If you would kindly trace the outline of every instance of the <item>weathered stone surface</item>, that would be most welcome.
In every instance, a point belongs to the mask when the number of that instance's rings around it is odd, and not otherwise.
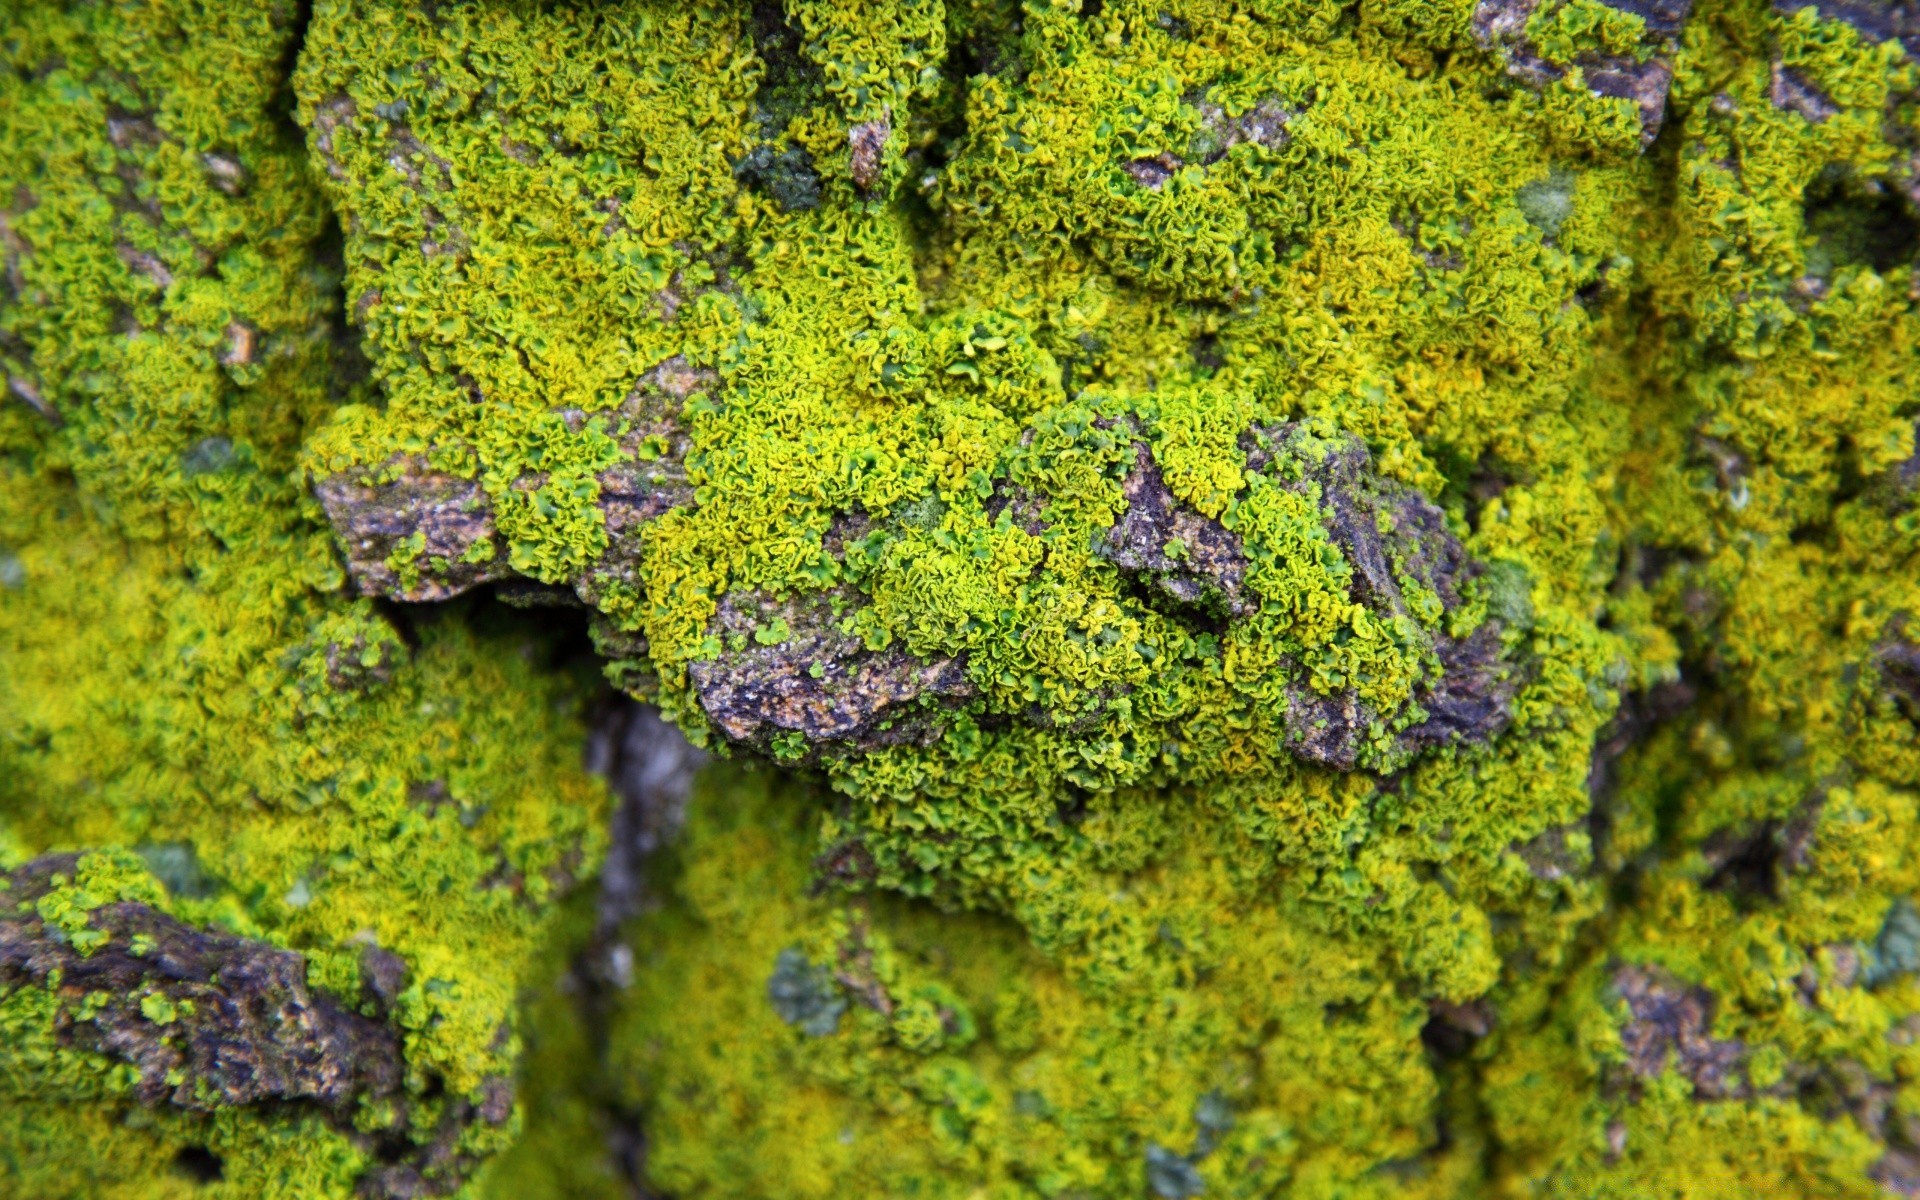
[[[1135,465],[1121,484],[1128,505],[1105,538],[1100,552],[1123,571],[1140,575],[1160,602],[1198,612],[1241,617],[1255,610],[1258,604],[1244,594],[1246,563],[1239,536],[1182,504],[1170,491],[1149,447],[1142,441],[1135,444]]]
[[[1745,1075],[1746,1046],[1739,1042],[1711,1037],[1714,997],[1703,988],[1689,986],[1654,968],[1627,964],[1614,972],[1613,987],[1629,1009],[1630,1018],[1620,1031],[1630,1073],[1641,1079],[1653,1078],[1670,1068],[1687,1078],[1700,1099],[1721,1099],[1748,1095],[1752,1089]]]
[[[1324,452],[1314,448],[1305,426],[1290,423],[1253,429],[1240,440],[1250,472],[1280,469],[1281,486],[1318,498],[1330,536],[1352,567],[1352,598],[1385,619],[1411,615],[1394,568],[1395,563],[1437,596],[1448,613],[1463,603],[1462,587],[1483,571],[1446,526],[1444,514],[1418,491],[1376,473],[1364,444],[1345,435]],[[1415,700],[1428,715],[1396,736],[1401,749],[1415,751],[1455,742],[1482,742],[1498,734],[1511,719],[1511,701],[1520,683],[1516,669],[1501,659],[1501,623],[1489,619],[1463,639],[1439,630],[1432,641],[1441,670],[1426,682]],[[1351,770],[1371,725],[1381,716],[1350,693],[1320,694],[1303,685],[1295,689],[1287,717],[1289,748],[1304,758]]]
[[[1462,1058],[1471,1052],[1475,1044],[1489,1035],[1496,1025],[1496,1011],[1491,1003],[1483,999],[1459,1003],[1435,1000],[1429,1004],[1429,1018],[1422,1028],[1421,1039],[1428,1049],[1443,1060]]]
[[[1869,42],[1899,41],[1909,56],[1920,58],[1920,5],[1908,0],[1773,0],[1775,10],[1790,15],[1808,7],[1814,7],[1822,18],[1843,23],[1850,26]]]
[[[1576,56],[1572,65],[1579,70],[1585,86],[1595,96],[1629,100],[1637,108],[1640,126],[1639,148],[1643,151],[1655,140],[1664,122],[1667,97],[1673,75],[1670,61],[1693,0],[1609,0],[1609,7],[1641,17],[1645,25],[1643,44],[1650,53],[1647,57],[1609,53],[1598,49]],[[1476,42],[1499,56],[1508,73],[1529,87],[1540,89],[1568,75],[1568,68],[1545,59],[1526,33],[1528,23],[1540,5],[1540,0],[1480,0],[1470,21]]]
[[[1821,124],[1838,112],[1838,108],[1827,95],[1800,72],[1777,61],[1772,64],[1769,98],[1776,107],[1799,114],[1812,124]]]
[[[1897,487],[1905,494],[1920,492],[1920,421],[1916,421],[1914,434],[1915,452],[1903,461],[1894,469],[1893,476]]]
[[[1886,691],[1915,724],[1920,726],[1920,644],[1911,639],[1911,621],[1899,621],[1875,653],[1875,662]]]
[[[1626,56],[1603,56],[1581,66],[1586,84],[1595,95],[1631,101],[1637,107],[1641,130],[1640,145],[1643,150],[1656,138],[1664,121],[1666,102],[1672,79],[1672,69],[1666,62],[1656,59],[1641,62]]]
[[[598,475],[600,493],[597,502],[608,536],[608,552],[571,583],[582,600],[595,606],[611,586],[642,592],[639,572],[644,527],[673,508],[690,505],[694,499],[684,465],[691,443],[681,412],[692,395],[716,384],[712,371],[691,366],[683,357],[674,355],[643,375],[612,415],[617,427],[625,430],[617,439],[621,460]]]
[[[782,734],[799,734],[808,747],[852,751],[934,739],[944,727],[936,711],[975,695],[960,659],[920,659],[897,647],[871,652],[840,623],[867,601],[856,590],[846,588],[783,600],[736,592],[724,598],[709,631],[725,647],[718,656],[690,667],[695,692],[709,719],[731,740],[766,750]],[[1352,598],[1384,619],[1413,618],[1397,570],[1435,594],[1449,613],[1465,602],[1461,589],[1481,573],[1431,502],[1414,490],[1376,474],[1364,445],[1350,437],[1318,442],[1303,426],[1284,424],[1249,431],[1240,442],[1250,471],[1275,473],[1282,486],[1312,497],[1321,508],[1331,537],[1353,568]],[[1094,548],[1132,584],[1139,600],[1179,621],[1210,627],[1257,613],[1260,601],[1246,586],[1247,559],[1241,536],[1181,502],[1170,489],[1147,441],[1131,442],[1134,463],[1120,483],[1125,506]],[[1502,625],[1496,618],[1460,638],[1440,630],[1431,637],[1436,668],[1414,698],[1423,714],[1396,733],[1395,747],[1409,754],[1452,743],[1483,743],[1506,727],[1520,672],[1502,657]],[[1348,691],[1321,694],[1302,681],[1289,689],[1288,748],[1301,758],[1353,770],[1383,715]],[[1045,498],[1003,483],[985,506],[993,517],[1008,514],[1033,537],[1045,534]],[[838,559],[851,543],[895,528],[860,511],[836,516],[822,546]],[[1056,718],[1041,709],[1017,713],[1021,721],[1049,727]]]
[[[1223,159],[1232,148],[1245,143],[1276,151],[1289,142],[1288,123],[1301,114],[1275,97],[1264,98],[1238,114],[1231,114],[1205,91],[1188,96],[1186,103],[1200,114],[1200,127],[1182,154],[1167,151],[1129,161],[1122,166],[1138,186],[1157,192],[1169,179],[1189,163],[1207,167]]]
[[[378,467],[351,470],[318,479],[313,488],[345,553],[349,573],[362,594],[406,601],[440,601],[483,584],[516,577],[496,526],[491,499],[479,481],[437,471],[416,457],[400,456]],[[692,503],[684,466],[689,440],[680,413],[689,397],[713,383],[714,375],[675,355],[645,373],[609,417],[618,430],[619,461],[598,474],[598,506],[609,537],[609,551],[572,583],[583,600],[592,605],[611,583],[635,584],[643,526],[674,507]],[[587,414],[574,410],[559,414],[573,432],[584,426]]]
[[[1300,113],[1274,97],[1264,98],[1237,115],[1229,114],[1224,107],[1204,93],[1191,102],[1201,115],[1201,131],[1190,150],[1192,159],[1205,165],[1217,161],[1236,145],[1253,144],[1269,150],[1279,150],[1291,139],[1286,126]]]
[[[882,119],[865,122],[849,130],[850,171],[856,186],[863,192],[870,190],[879,180],[882,172],[885,146],[891,131],[889,121]]]
[[[53,853],[0,874],[0,995],[22,988],[43,989],[55,998],[59,1014],[52,1032],[61,1043],[125,1063],[137,1073],[133,1094],[141,1102],[205,1115],[244,1106],[279,1111],[308,1105],[360,1142],[383,1141],[382,1162],[360,1178],[360,1194],[374,1200],[400,1200],[453,1193],[478,1163],[458,1147],[463,1130],[477,1120],[501,1127],[513,1116],[513,1085],[501,1076],[484,1080],[479,1101],[452,1097],[425,1129],[408,1095],[404,1032],[398,1025],[316,989],[308,982],[306,958],[294,951],[181,921],[144,903],[125,900],[104,903],[86,915],[87,945],[67,927],[44,920],[37,903],[73,875],[80,855]],[[385,1014],[405,986],[408,966],[398,955],[367,941],[361,956],[364,997],[375,1014]],[[363,1115],[381,1111],[385,1124],[370,1128]]]
[[[798,735],[808,748],[862,751],[889,745],[928,742],[944,728],[935,714],[937,706],[969,698],[974,691],[960,658],[923,659],[896,645],[876,652],[840,627],[844,616],[864,602],[857,592],[839,591],[783,599],[734,592],[723,599],[709,630],[724,647],[718,657],[689,667],[696,696],[708,718],[731,740],[764,750],[780,748],[782,735]]]
[[[228,934],[188,926],[143,904],[118,901],[93,910],[88,926],[106,939],[85,953],[38,915],[33,903],[55,886],[53,877],[72,873],[77,855],[52,855],[35,860],[3,876],[11,886],[0,892],[0,987],[43,987],[59,997],[67,1018],[59,1034],[73,1045],[126,1062],[140,1074],[135,1093],[143,1100],[202,1112],[272,1101],[308,1101],[340,1114],[359,1097],[389,1097],[400,1088],[403,1067],[399,1034],[382,1023],[360,1016],[307,985],[305,960],[296,953]]]
[[[587,769],[606,778],[620,802],[609,825],[609,851],[601,869],[597,913],[597,934],[609,950],[625,950],[611,941],[620,923],[639,911],[644,897],[646,861],[678,832],[696,771],[709,760],[706,753],[691,745],[679,729],[665,721],[655,709],[628,701],[612,707],[595,726],[586,749]],[[624,960],[604,963],[609,981],[621,984],[631,979],[631,954]]]
[[[510,574],[488,498],[478,482],[434,470],[416,459],[402,458],[389,463],[381,473],[393,472],[391,480],[380,480],[374,472],[351,472],[322,479],[314,487],[347,557],[348,569],[362,594],[411,601],[442,600]],[[394,565],[399,558],[410,558],[417,567],[417,577],[409,582]]]

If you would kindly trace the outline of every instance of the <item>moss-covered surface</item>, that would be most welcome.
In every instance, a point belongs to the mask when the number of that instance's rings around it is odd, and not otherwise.
[[[1920,1191],[1920,856],[1920,322],[1920,24],[1901,6],[1553,2],[641,3],[162,0],[48,5],[0,5],[0,364],[0,871],[40,881],[53,853],[83,853],[0,946],[0,1191],[29,1196],[436,1194],[754,1196],[1864,1196]],[[131,1050],[215,1027],[153,990],[144,1027],[50,975],[21,944],[121,954],[122,913],[300,958],[317,1004],[392,1031],[399,1084],[255,1104],[156,1098]],[[580,768],[585,711],[600,686],[565,653],[574,617],[446,596],[497,581],[526,600],[585,606],[610,679],[719,753],[623,942],[561,899],[603,852],[607,791]],[[631,970],[567,965],[581,945]]]
[[[287,113],[296,10],[290,5],[13,5],[0,16],[8,67],[0,82],[0,177],[7,276],[0,339],[10,391],[0,422],[0,872],[58,850],[89,850],[49,925],[81,955],[94,952],[100,906],[133,900],[194,924],[301,952],[310,985],[390,1024],[404,1052],[400,1092],[339,1111],[297,1101],[210,1107],[139,1103],[128,1063],[76,1037],[96,1003],[22,969],[19,944],[0,973],[0,1187],[9,1196],[343,1196],[408,1170],[442,1190],[512,1137],[512,1111],[467,1119],[515,1070],[515,976],[539,943],[554,896],[599,856],[606,792],[579,768],[581,686],[551,669],[541,641],[450,612],[403,629],[342,591],[343,574],[295,470],[302,432],[353,385],[337,350],[338,269],[328,266],[328,216]],[[363,990],[363,964],[375,950],[399,957],[405,971],[386,998]],[[148,1004],[155,1029],[196,1019]]]

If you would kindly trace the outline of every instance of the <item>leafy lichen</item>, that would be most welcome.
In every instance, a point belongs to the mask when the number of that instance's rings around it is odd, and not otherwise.
[[[0,962],[0,1170],[9,1195],[604,1194],[626,1173],[675,1195],[1843,1196],[1920,1188],[1914,927],[1920,739],[1920,453],[1914,446],[1920,39],[1907,8],[1867,4],[953,0],[885,5],[318,1],[9,6],[0,109],[0,870],[24,880],[85,851],[14,925],[18,953],[139,955],[102,905],[300,968],[318,1003],[389,1031],[404,1070],[342,1107],[153,1100],[127,1045],[69,1034],[120,1022],[143,1046],[199,1027],[169,989],[94,999]],[[492,584],[522,603],[584,607],[610,679],[734,761],[702,779],[679,844],[647,869],[656,903],[617,933],[559,904],[602,853],[606,792],[579,764],[589,698],[555,607],[516,618],[457,592]],[[505,1087],[525,1049],[525,1137],[520,1123]],[[561,963],[581,944],[627,969]]]

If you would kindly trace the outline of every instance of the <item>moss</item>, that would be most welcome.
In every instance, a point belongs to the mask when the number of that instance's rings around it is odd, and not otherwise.
[[[1239,841],[1225,813],[1189,812],[1194,845],[1152,872],[1112,878],[1107,923],[1082,953],[1057,963],[1037,954],[1016,922],[950,914],[883,895],[853,899],[808,888],[810,845],[827,798],[766,774],[724,768],[701,778],[679,846],[658,870],[665,905],[634,928],[635,978],[611,1033],[611,1074],[650,1132],[648,1178],[677,1195],[820,1196],[850,1189],[877,1194],[1061,1194],[1130,1196],[1204,1181],[1208,1194],[1257,1195],[1313,1180],[1359,1182],[1381,1163],[1414,1154],[1426,1136],[1436,1084],[1418,1046],[1424,1006],[1387,985],[1362,939],[1313,932],[1277,894],[1265,911],[1233,921],[1222,907],[1235,892],[1218,851]],[[837,1021],[797,1025],[769,974],[807,976],[808,994],[832,992]],[[1435,1178],[1471,1179],[1471,1161],[1434,1162]]]
[[[61,849],[88,849],[70,886],[42,897],[40,917],[83,954],[104,935],[89,915],[102,902],[138,901],[188,923],[299,951],[311,985],[366,1011],[360,963],[371,945],[399,958],[408,983],[386,1010],[404,1046],[403,1117],[244,1106],[207,1113],[136,1101],[126,1063],[61,1041],[48,993],[7,976],[1,1188],[11,1195],[349,1195],[418,1147],[442,1145],[432,1186],[454,1186],[464,1163],[511,1140],[505,1123],[435,1124],[513,1070],[513,976],[538,943],[554,896],[587,869],[600,844],[604,791],[577,768],[580,687],[548,669],[540,638],[432,617],[406,627],[341,592],[344,577],[293,471],[305,426],[331,407],[338,277],[327,266],[326,213],[284,109],[285,71],[297,32],[293,5],[87,5],[65,10],[20,5],[6,13],[8,69],[0,94],[9,289],[0,308],[0,348],[15,397],[0,415],[0,537],[12,565],[0,612],[0,851],[9,866]],[[139,1010],[163,1024],[166,997],[154,995]]]
[[[1856,6],[1320,3],[527,3],[99,4],[8,9],[0,119],[0,867],[89,851],[33,918],[85,958],[110,902],[298,954],[313,987],[400,1039],[404,1084],[350,1113],[144,1103],[125,1059],[62,1042],[59,985],[0,977],[0,1177],[21,1194],[593,1193],[624,1185],[608,1139],[640,1114],[651,1182],[674,1195],[1859,1195],[1920,1180],[1913,1101],[1916,734],[1915,69],[1913,31]],[[503,616],[477,596],[431,610],[400,606],[511,578],[523,599],[579,598],[615,681],[713,748],[790,768],[716,767],[628,940],[632,988],[576,1010],[559,901],[599,860],[606,794],[578,765],[590,697],[555,619]],[[525,1142],[501,1099],[531,1027],[530,1062],[585,1081],[575,1090],[528,1075]],[[156,993],[130,1009],[159,1029],[191,1017]]]

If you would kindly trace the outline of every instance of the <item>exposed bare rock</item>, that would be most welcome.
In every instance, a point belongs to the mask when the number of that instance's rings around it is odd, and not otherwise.
[[[490,501],[478,481],[435,471],[417,458],[397,457],[381,468],[349,472],[319,480],[314,489],[347,556],[349,570],[362,594],[411,601],[443,600],[480,584],[508,576],[505,547],[496,531]],[[409,559],[417,569],[417,578],[407,581],[395,566]]]
[[[1034,537],[1040,537],[1050,525],[1044,516],[1046,505],[1045,498],[1027,488],[1004,481],[997,482],[984,507],[988,518],[998,521],[1004,512],[1011,524]]]
[[[1231,116],[1222,105],[1203,94],[1192,102],[1201,115],[1201,130],[1190,151],[1194,160],[1205,165],[1222,159],[1235,145],[1250,144],[1273,150],[1281,149],[1290,139],[1287,125],[1300,114],[1275,97],[1264,98],[1239,114]]]
[[[1711,1033],[1714,998],[1705,988],[1688,986],[1656,968],[1628,964],[1615,970],[1612,986],[1629,1008],[1630,1018],[1620,1033],[1629,1071],[1638,1078],[1654,1078],[1670,1067],[1691,1081],[1697,1098],[1719,1099],[1749,1095],[1752,1090],[1745,1076],[1746,1047],[1739,1041],[1714,1039]]]
[[[361,594],[407,601],[439,601],[481,585],[515,576],[494,522],[492,502],[479,481],[434,470],[417,456],[397,456],[378,467],[354,469],[320,479],[313,488],[346,555],[348,568]],[[612,582],[635,587],[643,526],[672,508],[692,502],[683,462],[690,444],[680,413],[693,393],[713,384],[714,375],[675,356],[645,372],[610,418],[617,432],[620,460],[600,473],[598,505],[608,534],[609,551],[572,584],[582,600],[593,604]],[[586,414],[573,410],[560,414],[576,432],[585,424]]]
[[[1507,72],[1530,86],[1541,87],[1559,76],[1559,71],[1539,57],[1526,37],[1526,26],[1540,0],[1480,0],[1472,15],[1471,26],[1475,39],[1483,48],[1501,52]]]
[[[723,599],[709,630],[724,647],[716,658],[689,667],[695,693],[708,718],[733,742],[792,754],[795,747],[782,737],[797,735],[806,751],[821,748],[862,751],[903,743],[925,744],[944,730],[937,709],[975,694],[960,658],[921,659],[897,645],[875,652],[841,627],[844,616],[864,602],[857,592],[839,591],[780,600],[757,593],[731,593]]]
[[[1125,169],[1138,185],[1149,190],[1157,191],[1185,165],[1183,160],[1169,153],[1162,153],[1154,156],[1133,160],[1125,164]]]
[[[1147,443],[1135,442],[1135,465],[1121,484],[1128,505],[1101,545],[1099,552],[1124,572],[1139,574],[1161,601],[1215,615],[1244,616],[1256,611],[1259,605],[1244,593],[1246,562],[1239,537],[1217,522],[1185,506],[1171,493]]]
[[[851,175],[856,185],[863,193],[871,189],[880,179],[884,163],[884,149],[891,131],[889,122],[884,119],[876,119],[853,127],[849,132],[850,160]]]
[[[619,800],[611,821],[609,851],[600,875],[597,928],[611,950],[624,949],[612,940],[618,924],[639,911],[643,900],[645,863],[680,829],[695,774],[708,758],[652,707],[628,702],[612,707],[596,725],[587,743],[587,769],[606,778]],[[620,983],[631,970],[630,951],[625,972],[613,963],[610,982]]]
[[[1920,643],[1912,639],[1912,622],[1903,616],[1890,623],[1886,637],[1876,649],[1874,660],[1883,688],[1910,720],[1920,727]]]
[[[1663,123],[1672,74],[1670,60],[1691,9],[1693,0],[1604,0],[1609,7],[1641,17],[1645,27],[1643,47],[1650,52],[1646,57],[1608,53],[1597,49],[1573,60],[1588,91],[1597,96],[1629,100],[1638,109],[1640,128],[1640,150],[1652,144]],[[1481,46],[1499,56],[1509,74],[1531,88],[1542,88],[1568,74],[1568,68],[1545,59],[1527,35],[1527,26],[1542,0],[1480,0],[1470,21],[1474,36]]]
[[[1200,115],[1200,127],[1182,155],[1167,151],[1129,161],[1122,167],[1138,186],[1155,192],[1190,162],[1204,167],[1221,161],[1234,146],[1249,144],[1272,150],[1280,149],[1291,139],[1286,126],[1300,113],[1273,96],[1263,99],[1236,115],[1229,114],[1225,107],[1203,92],[1188,97],[1188,102]]]
[[[215,187],[227,195],[236,197],[245,194],[252,184],[251,174],[235,156],[227,153],[210,151],[201,155],[202,166]]]
[[[1692,0],[1607,0],[1609,7],[1641,17],[1649,34],[1660,38],[1673,39],[1678,37],[1691,11]]]
[[[643,527],[671,509],[692,504],[693,499],[684,464],[691,442],[681,413],[692,395],[717,384],[712,371],[693,367],[677,354],[654,367],[638,380],[613,416],[622,432],[617,438],[621,459],[598,476],[600,493],[597,504],[603,514],[609,547],[603,558],[573,583],[581,599],[595,605],[611,583],[642,592],[639,574]]]
[[[1656,58],[1643,62],[1627,56],[1602,56],[1582,66],[1586,86],[1597,96],[1628,100],[1637,107],[1641,130],[1640,145],[1643,150],[1656,138],[1664,120],[1666,102],[1672,78],[1672,68],[1665,62]]]
[[[1769,98],[1777,108],[1796,113],[1812,124],[1820,124],[1837,113],[1839,109],[1828,96],[1797,70],[1777,61],[1772,64]]]
[[[1488,621],[1463,639],[1440,633],[1434,644],[1441,670],[1421,691],[1416,699],[1428,716],[1401,733],[1399,743],[1405,748],[1416,750],[1456,743],[1484,743],[1505,729],[1511,720],[1511,702],[1521,683],[1513,666],[1502,658],[1501,631],[1498,621]]]
[[[1822,18],[1847,24],[1870,43],[1898,40],[1911,58],[1920,58],[1920,4],[1910,0],[1774,0],[1774,9],[1788,15],[1813,6]]]
[[[1271,472],[1282,486],[1318,500],[1328,532],[1352,569],[1352,598],[1386,619],[1411,615],[1394,564],[1438,597],[1447,612],[1464,603],[1461,588],[1484,571],[1447,527],[1443,513],[1416,490],[1377,474],[1364,444],[1349,435],[1324,440],[1296,422],[1253,429],[1240,439],[1249,472]],[[1520,683],[1515,667],[1501,659],[1501,623],[1491,619],[1463,639],[1438,631],[1432,645],[1441,667],[1415,698],[1427,717],[1398,734],[1397,747],[1410,752],[1455,742],[1483,742],[1498,734],[1511,720],[1511,701]],[[1293,702],[1286,717],[1290,749],[1301,756],[1346,770],[1354,767],[1373,723],[1382,717],[1351,693],[1319,694],[1303,684],[1289,692]]]
[[[1893,478],[1896,486],[1904,493],[1911,494],[1920,491],[1920,421],[1916,421],[1914,433],[1915,452],[1893,469]]]
[[[57,996],[63,1012],[56,1033],[69,1044],[128,1063],[139,1074],[135,1092],[142,1101],[200,1112],[267,1102],[311,1102],[340,1115],[357,1099],[394,1096],[403,1079],[401,1040],[396,1030],[350,1011],[307,985],[305,959],[297,953],[224,933],[188,926],[141,903],[105,904],[90,914],[87,926],[105,938],[84,953],[61,929],[47,927],[33,904],[74,871],[76,855],[53,855],[34,860],[4,876],[12,886],[0,892],[0,988],[39,987]]]
[[[1892,1147],[1869,1169],[1869,1176],[1891,1195],[1906,1197],[1920,1197],[1920,1150],[1903,1147]]]

